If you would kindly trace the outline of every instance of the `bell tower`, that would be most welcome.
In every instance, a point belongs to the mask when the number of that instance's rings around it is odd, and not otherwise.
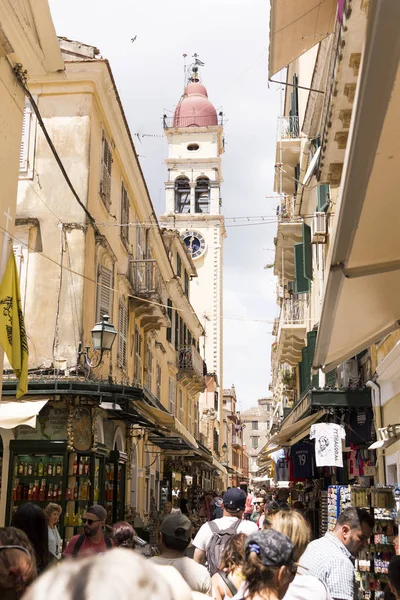
[[[208,97],[207,89],[200,81],[198,67],[202,64],[195,54],[195,63],[188,68],[186,87],[171,119],[164,116],[164,130],[168,144],[168,156],[166,160],[168,175],[165,185],[166,195],[166,212],[160,219],[162,226],[179,231],[193,258],[199,276],[190,282],[190,300],[205,330],[204,339],[200,340],[200,352],[207,365],[207,388],[200,398],[200,407],[216,410],[218,421],[222,413],[223,365],[223,243],[226,236],[220,191],[222,180],[221,164],[224,148],[222,111],[219,115]],[[214,447],[221,447],[222,439],[216,439],[214,434]]]

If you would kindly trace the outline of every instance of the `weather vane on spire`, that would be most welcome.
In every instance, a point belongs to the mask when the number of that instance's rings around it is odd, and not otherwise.
[[[199,67],[204,67],[205,63],[201,61],[198,54],[196,53],[193,54],[192,57],[195,60],[188,66],[186,66],[186,61],[187,55],[186,53],[182,55],[184,59],[185,87],[188,83],[195,82],[199,82]]]

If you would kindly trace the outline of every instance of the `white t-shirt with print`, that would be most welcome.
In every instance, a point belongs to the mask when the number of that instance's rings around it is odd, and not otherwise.
[[[213,534],[208,522],[203,524],[195,537],[192,544],[197,548],[203,551],[206,551]],[[246,520],[241,520],[239,527],[238,525],[237,533],[242,533],[249,535],[258,531],[256,523]],[[211,521],[216,524],[219,530],[224,530],[229,528],[235,524],[237,517],[224,517]]]
[[[310,435],[310,439],[315,439],[315,452],[316,466],[319,467],[330,466],[343,467],[343,463],[342,440],[345,439],[345,431],[343,426],[332,423],[319,423],[311,426]]]

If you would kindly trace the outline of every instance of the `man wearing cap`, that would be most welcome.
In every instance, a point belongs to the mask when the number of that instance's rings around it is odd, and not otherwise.
[[[85,516],[82,520],[84,528],[84,534],[73,536],[69,542],[63,554],[63,558],[67,557],[86,556],[92,554],[101,554],[113,547],[113,543],[111,539],[103,534],[103,529],[107,515],[106,509],[99,505],[95,505],[87,509]]]
[[[242,490],[238,488],[230,488],[224,493],[222,505],[223,511],[223,517],[216,519],[212,522],[214,526],[209,523],[204,523],[198,532],[193,542],[195,547],[194,560],[200,564],[204,564],[207,553],[207,549],[213,536],[213,532],[212,527],[216,527],[221,531],[229,529],[240,519],[236,532],[248,535],[257,531],[258,529],[256,524],[250,521],[242,520],[246,502],[246,493]]]
[[[191,558],[185,557],[184,553],[191,540],[192,524],[190,520],[184,515],[180,513],[172,513],[164,517],[161,524],[159,538],[160,556],[152,557],[150,560],[162,566],[173,566],[181,574],[192,590],[206,594],[211,595],[212,591],[212,587],[210,575],[205,567],[197,563]]]

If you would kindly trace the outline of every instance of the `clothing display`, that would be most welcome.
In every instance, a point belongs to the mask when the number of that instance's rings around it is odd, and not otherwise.
[[[332,423],[320,423],[311,426],[310,439],[315,439],[315,451],[316,467],[330,466],[343,467],[343,463],[342,442],[345,438],[345,429],[340,425]]]
[[[282,450],[277,451],[272,454],[272,458],[275,463],[275,481],[290,481],[290,471],[289,458],[284,449],[280,449]]]
[[[314,470],[313,466],[314,458],[314,448],[310,443],[306,443],[297,443],[291,447],[290,456],[293,468],[293,480],[310,479],[314,478]]]

